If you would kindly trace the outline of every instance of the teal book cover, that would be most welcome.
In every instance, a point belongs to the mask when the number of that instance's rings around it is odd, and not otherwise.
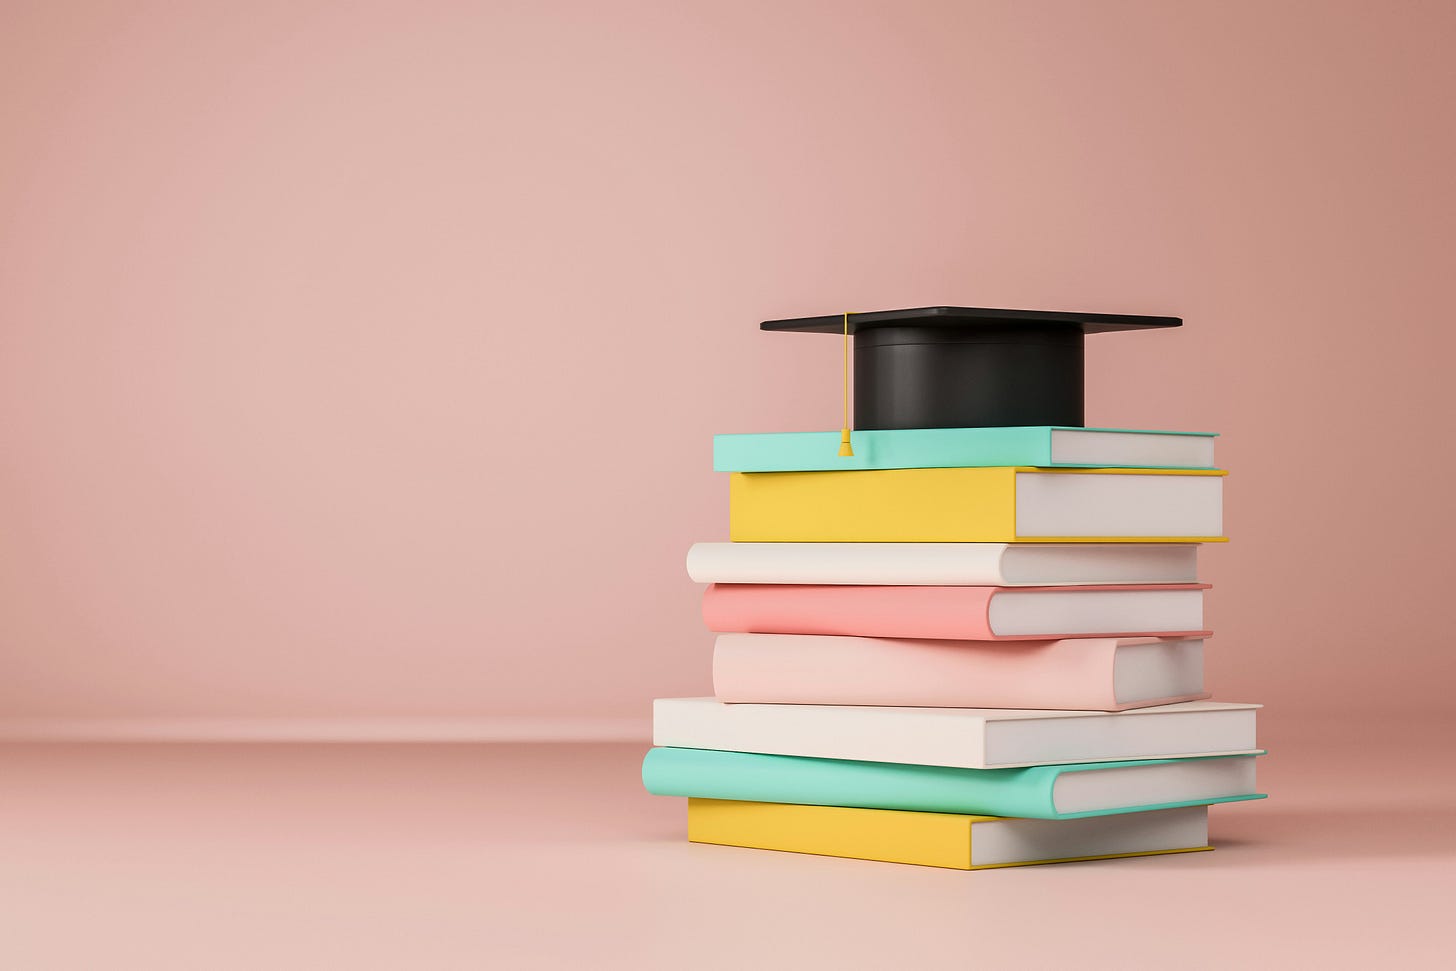
[[[721,434],[714,436],[714,470],[720,472],[773,472],[1019,466],[1042,467],[1213,468],[1213,433],[1174,432],[1049,426],[1010,427],[935,428],[859,430],[851,433],[853,456],[839,456],[840,432],[799,432],[751,434]]]
[[[645,788],[654,795],[749,801],[1049,819],[1071,819],[1265,798],[1262,794],[1248,794],[1067,813],[1057,811],[1053,793],[1059,777],[1071,773],[1211,760],[1197,759],[1106,762],[1004,769],[976,769],[825,759],[658,746],[648,752],[641,771]]]

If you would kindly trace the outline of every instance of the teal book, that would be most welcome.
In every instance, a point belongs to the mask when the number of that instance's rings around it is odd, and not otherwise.
[[[1256,791],[1254,755],[1054,765],[1004,769],[978,769],[811,758],[659,746],[648,751],[642,768],[643,784],[651,794],[736,801],[849,807],[1045,819],[1072,819],[1265,798]]]
[[[722,434],[714,436],[714,470],[720,472],[764,472],[869,470],[1019,466],[1024,467],[1213,469],[1215,433],[1148,431],[1052,426],[862,430],[852,432],[853,457],[839,457],[839,431],[750,434]]]

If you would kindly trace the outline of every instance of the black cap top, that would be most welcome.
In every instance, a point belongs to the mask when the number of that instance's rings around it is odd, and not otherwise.
[[[1181,326],[1181,319],[1174,317],[950,307],[923,308],[848,314],[847,332],[854,337],[855,427],[869,429],[1043,425],[1083,426],[1083,339],[1087,333]],[[844,334],[845,316],[839,315],[765,321],[762,330]]]

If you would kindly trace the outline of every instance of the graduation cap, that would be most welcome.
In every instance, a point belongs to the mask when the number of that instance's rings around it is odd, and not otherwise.
[[[1181,318],[1170,317],[952,307],[945,306],[764,321],[762,330],[842,334],[845,342],[845,426],[840,454],[850,454],[848,430],[849,337],[854,337],[854,427],[864,429],[1027,426],[1032,425],[1077,426],[1084,425],[1084,335],[1093,333],[1182,326]]]

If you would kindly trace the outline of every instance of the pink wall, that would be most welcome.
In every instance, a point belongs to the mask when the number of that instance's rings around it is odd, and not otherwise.
[[[837,427],[837,348],[827,339],[757,333],[760,318],[935,303],[1182,314],[1182,332],[1100,337],[1089,348],[1089,421],[1106,425],[1221,430],[1232,544],[1204,554],[1214,593],[1212,681],[1220,696],[1310,712],[1356,697],[1373,705],[1445,705],[1456,664],[1444,638],[1451,580],[1450,303],[1456,140],[1450,120],[1456,6],[1440,3],[401,3],[6,3],[0,27],[0,714],[14,717],[641,715],[650,696],[708,691],[709,645],[681,559],[691,541],[726,537],[726,483],[709,472],[711,432]]]

